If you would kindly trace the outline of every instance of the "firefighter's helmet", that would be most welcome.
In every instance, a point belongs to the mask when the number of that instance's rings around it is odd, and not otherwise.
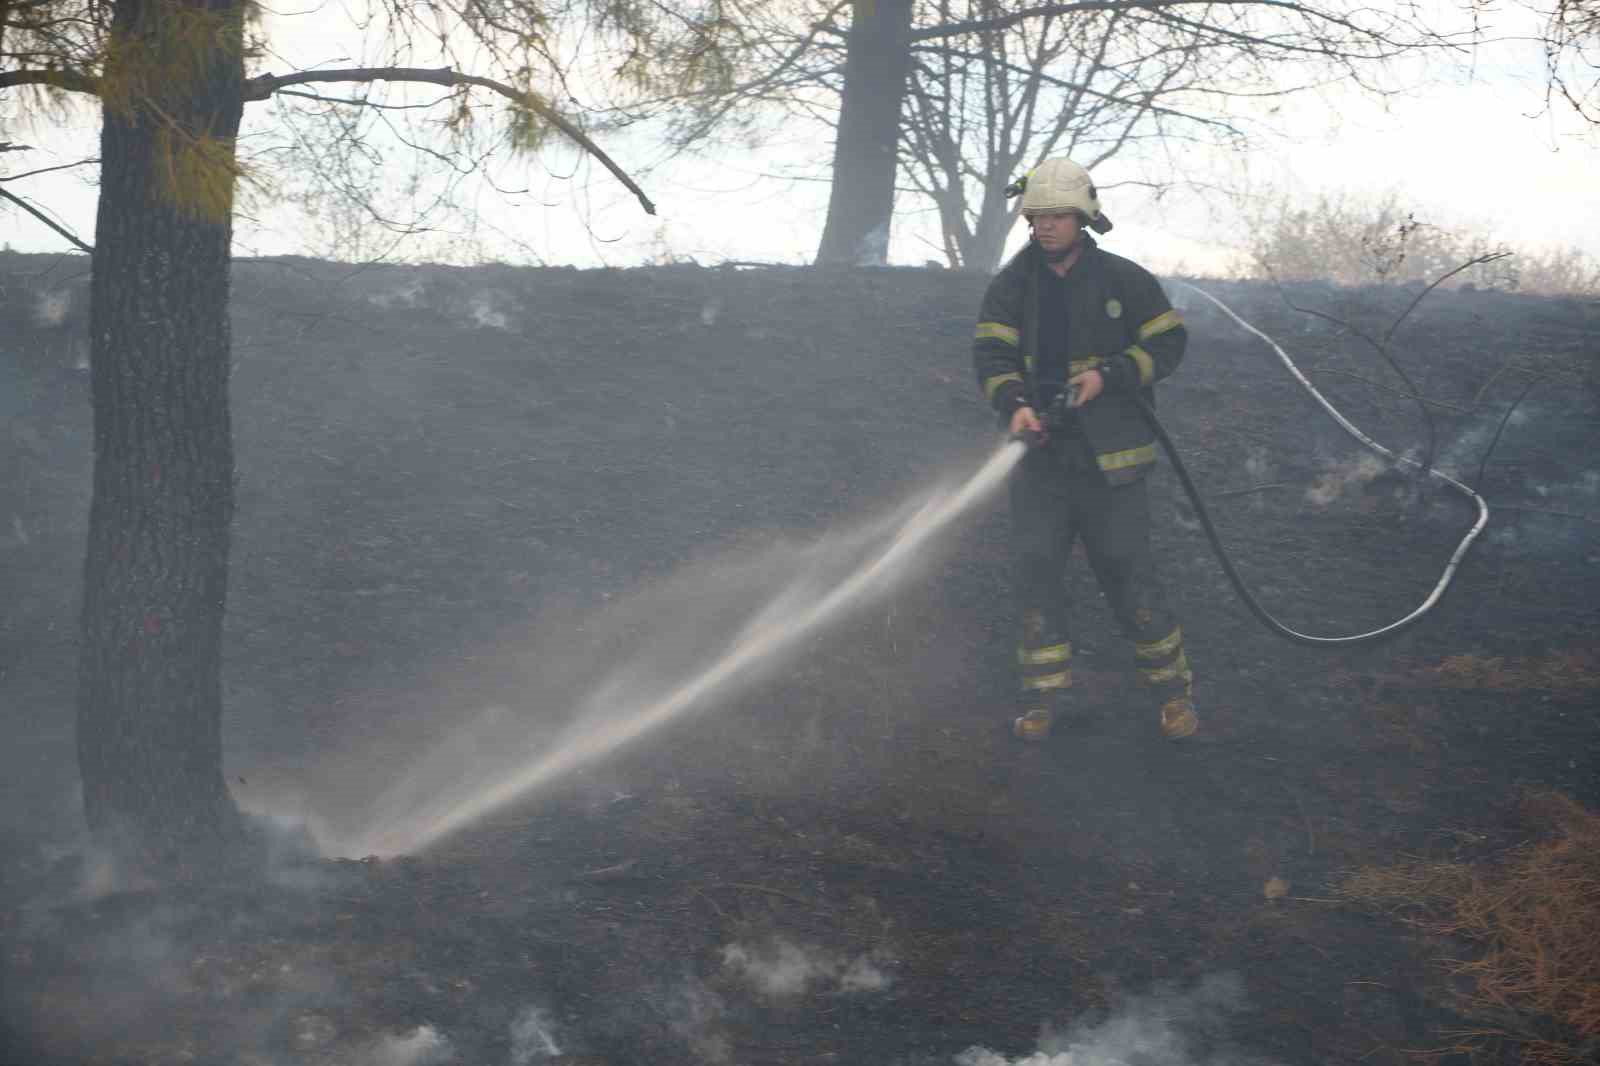
[[[1042,162],[1023,179],[1021,210],[1024,216],[1072,211],[1080,214],[1088,225],[1098,233],[1106,233],[1113,225],[1102,211],[1095,186],[1087,170],[1067,158],[1051,158]]]

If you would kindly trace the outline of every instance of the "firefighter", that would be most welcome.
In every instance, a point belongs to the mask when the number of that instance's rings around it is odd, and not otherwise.
[[[1064,157],[1044,161],[1022,181],[1022,209],[1033,238],[992,280],[983,299],[972,352],[981,391],[1010,433],[1035,441],[1011,477],[1010,490],[1015,593],[1020,614],[1019,666],[1021,702],[1012,732],[1025,741],[1048,738],[1071,682],[1072,647],[1068,633],[1064,573],[1074,542],[1081,539],[1094,574],[1133,650],[1138,676],[1158,710],[1160,729],[1169,739],[1191,736],[1199,726],[1180,624],[1166,606],[1154,571],[1146,477],[1155,460],[1156,442],[1133,397],[1154,403],[1153,385],[1175,371],[1186,347],[1186,330],[1155,278],[1138,264],[1101,249],[1088,231],[1103,234],[1112,229],[1087,170]],[[1065,390],[1072,390],[1062,418],[1040,421]]]

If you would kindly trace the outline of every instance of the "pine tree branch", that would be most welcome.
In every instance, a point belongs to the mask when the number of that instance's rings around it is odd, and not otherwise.
[[[39,85],[98,96],[99,80],[72,70],[21,69],[0,72],[0,89],[32,85]]]
[[[473,86],[488,89],[533,112],[559,130],[596,159],[636,196],[647,214],[655,215],[655,206],[634,181],[597,145],[572,123],[534,95],[493,79],[464,73],[448,68],[376,67],[305,71],[284,75],[263,74],[246,80],[244,84],[244,100],[248,102],[265,100],[288,86],[312,83],[384,81],[433,84],[446,87]]]

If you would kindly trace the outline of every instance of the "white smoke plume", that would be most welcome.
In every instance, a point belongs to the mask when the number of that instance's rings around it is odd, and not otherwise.
[[[863,955],[855,958],[848,963],[838,979],[840,992],[847,994],[886,991],[892,983],[892,979],[877,963],[871,956]]]
[[[450,1041],[429,1025],[423,1025],[404,1035],[386,1035],[377,1041],[368,1060],[368,1066],[442,1066],[454,1058],[455,1053]]]
[[[548,1014],[539,1006],[529,1006],[519,1013],[511,1026],[510,1032],[512,1048],[511,1059],[512,1066],[525,1066],[557,1058],[564,1053],[554,1037],[555,1027]]]
[[[1386,463],[1370,453],[1363,453],[1351,462],[1336,464],[1322,474],[1305,494],[1306,501],[1318,507],[1326,507],[1354,488],[1358,490],[1383,474],[1387,469]]]
[[[471,298],[469,304],[469,316],[478,327],[509,330],[510,324],[507,315],[496,307],[497,303],[505,298],[500,294],[488,290],[476,292]]]
[[[368,302],[380,308],[388,309],[393,307],[412,308],[421,305],[423,294],[423,283],[420,275],[411,278],[403,284],[384,291],[372,293],[367,296]]]
[[[672,990],[665,1008],[671,1030],[691,1048],[700,1062],[718,1066],[732,1061],[731,1043],[722,1024],[727,1008],[721,997],[692,975]]]
[[[1244,1008],[1242,983],[1233,975],[1203,978],[1193,989],[1178,993],[1158,993],[1130,1001],[1108,1017],[1069,1027],[1062,1033],[1047,1025],[1035,1051],[1016,1059],[983,1047],[971,1047],[954,1057],[955,1066],[1126,1066],[1136,1063],[1140,1066],[1268,1066],[1262,1059],[1212,1046],[1207,1034],[1223,1027],[1218,1024]]]
[[[62,290],[55,290],[39,294],[34,307],[34,318],[37,325],[45,327],[58,327],[64,323],[72,303],[72,293]]]
[[[775,938],[767,943],[754,946],[736,943],[726,946],[722,952],[724,968],[742,977],[766,998],[777,1000],[798,998],[817,985],[840,994],[853,994],[886,990],[892,982],[879,964],[882,960],[871,955],[861,955],[847,960],[818,948],[802,947],[782,938]]]

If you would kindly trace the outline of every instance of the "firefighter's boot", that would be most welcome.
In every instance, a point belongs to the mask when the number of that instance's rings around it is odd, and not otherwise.
[[[1170,739],[1180,739],[1191,736],[1198,730],[1199,722],[1192,697],[1188,695],[1172,697],[1162,704],[1160,711],[1160,724],[1163,735]]]
[[[1158,695],[1161,733],[1169,739],[1181,739],[1192,735],[1198,730],[1199,722],[1192,695],[1193,675],[1184,648],[1181,627],[1174,625],[1168,634],[1153,640],[1139,640],[1134,643],[1140,683]]]
[[[1048,739],[1052,732],[1054,715],[1050,708],[1041,706],[1029,709],[1013,720],[1012,731],[1014,736],[1023,741],[1037,743]]]
[[[1024,613],[1021,640],[1018,647],[1022,712],[1012,723],[1013,736],[1028,742],[1043,742],[1050,736],[1058,700],[1070,686],[1072,649],[1058,627],[1050,625],[1041,611],[1029,610]]]

